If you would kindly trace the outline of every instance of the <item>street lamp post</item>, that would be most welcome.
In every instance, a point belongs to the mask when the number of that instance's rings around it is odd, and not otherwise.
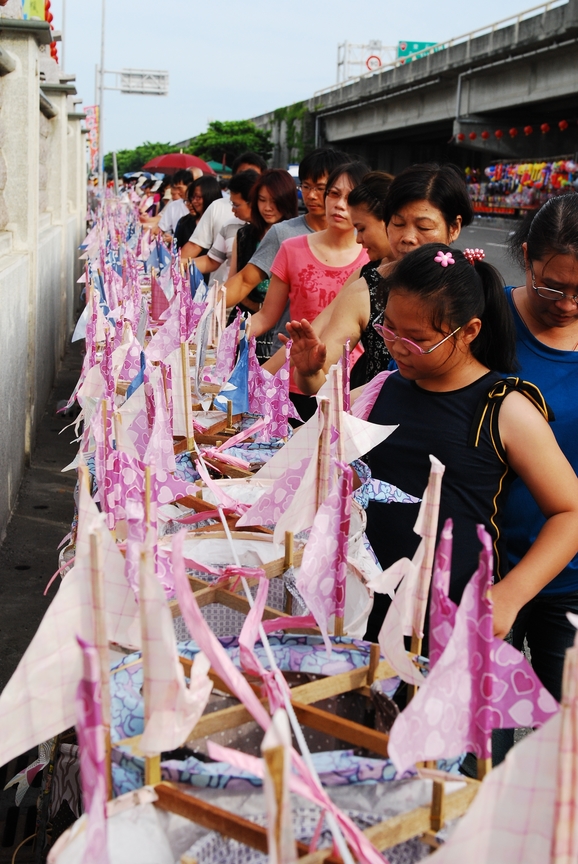
[[[167,71],[124,69],[120,71],[105,70],[105,34],[106,0],[102,0],[101,44],[100,65],[96,67],[95,82],[95,101],[98,105],[99,112],[98,133],[98,147],[99,169],[98,174],[103,196],[106,188],[104,164],[104,140],[103,136],[104,124],[104,89],[118,90],[123,93],[128,94],[154,95],[163,96],[168,95],[169,76]],[[105,74],[114,74],[120,86],[105,86]]]
[[[104,198],[105,186],[104,155],[103,143],[104,113],[104,80],[105,58],[105,24],[106,0],[102,0],[101,46],[99,89],[99,172],[101,180],[101,186]]]

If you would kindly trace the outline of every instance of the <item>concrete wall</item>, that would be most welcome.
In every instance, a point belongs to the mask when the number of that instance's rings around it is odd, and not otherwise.
[[[85,232],[86,194],[85,143],[80,127],[82,115],[76,111],[73,98],[76,91],[69,75],[61,79],[59,68],[49,55],[50,33],[45,23],[0,17],[0,310],[0,504],[0,536],[1,540],[15,503],[25,465],[31,457],[37,425],[46,404],[73,324],[77,292],[75,282],[79,272],[77,248]]]

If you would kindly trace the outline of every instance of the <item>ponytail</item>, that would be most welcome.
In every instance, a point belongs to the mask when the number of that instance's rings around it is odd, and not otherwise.
[[[462,326],[474,317],[480,318],[482,325],[480,332],[470,346],[472,354],[478,361],[492,370],[504,373],[514,372],[517,367],[515,347],[515,327],[511,311],[506,298],[502,277],[494,267],[482,261],[470,264],[461,251],[453,249],[443,244],[431,243],[420,247],[398,261],[390,274],[381,281],[381,291],[385,302],[389,291],[396,289],[418,295],[432,306],[432,326],[442,334],[447,330],[454,330]],[[455,263],[444,268],[434,260],[439,251],[452,254]]]
[[[474,266],[475,271],[481,280],[484,297],[484,309],[481,315],[482,326],[477,337],[471,344],[471,352],[477,360],[492,370],[507,373],[515,372],[518,368],[516,356],[516,334],[514,320],[505,293],[503,279],[495,267],[483,261],[477,261]]]

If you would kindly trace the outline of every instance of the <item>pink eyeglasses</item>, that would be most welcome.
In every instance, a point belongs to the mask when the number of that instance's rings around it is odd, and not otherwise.
[[[404,337],[400,337],[391,330],[377,323],[373,323],[373,327],[376,331],[383,339],[388,346],[398,340],[413,354],[422,355],[428,355],[454,335],[461,329],[461,326],[457,328],[432,347],[428,349],[423,349],[416,343],[411,340]]]

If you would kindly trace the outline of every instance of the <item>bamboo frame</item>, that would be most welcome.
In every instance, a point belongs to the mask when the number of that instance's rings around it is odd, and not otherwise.
[[[196,449],[193,433],[191,392],[189,355],[187,342],[182,342],[180,346],[183,384],[183,391],[186,435],[186,448],[188,452],[194,452]]]
[[[113,797],[112,772],[111,715],[110,680],[110,662],[109,647],[106,628],[106,609],[104,591],[104,576],[102,564],[102,542],[100,534],[92,531],[89,535],[92,600],[94,623],[94,640],[99,660],[102,710],[102,720],[104,735],[106,782],[108,801]]]
[[[147,628],[148,624],[144,608],[144,602],[139,605],[140,611],[140,621],[143,647],[142,652],[143,676],[143,686],[142,690],[144,706],[144,719],[145,727],[150,719],[152,713],[151,708],[151,699],[149,691],[147,670],[148,658],[145,649]],[[161,778],[160,754],[152,756],[145,756],[145,785],[153,785],[160,783]],[[140,557],[140,595],[144,597],[144,585],[143,572],[145,568],[151,565],[151,555],[150,551],[142,551]]]
[[[177,784],[163,783],[155,786],[155,791],[158,796],[158,800],[155,804],[158,808],[184,817],[210,830],[216,831],[264,853],[268,853],[268,841],[266,828],[190,794]],[[341,859],[325,850],[327,864],[340,864]],[[300,857],[308,856],[308,848],[305,844],[296,842],[297,850]]]
[[[155,804],[158,808],[182,816],[211,831],[215,831],[265,853],[268,852],[266,828],[258,825],[195,796],[188,792],[189,787],[163,782],[154,787],[159,800]],[[362,832],[380,852],[420,835],[432,846],[431,811],[430,807],[422,806],[379,823]],[[446,816],[448,820],[457,818],[465,813],[480,787],[477,781],[464,778],[465,787],[446,796]],[[341,864],[342,859],[327,848],[311,853],[305,844],[296,842],[299,864]]]

